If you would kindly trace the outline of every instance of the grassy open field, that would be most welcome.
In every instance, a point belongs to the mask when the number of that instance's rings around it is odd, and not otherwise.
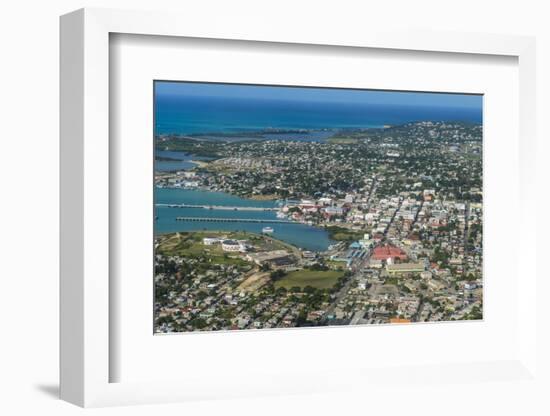
[[[265,272],[256,272],[251,274],[246,280],[239,285],[238,290],[252,293],[256,291],[270,281],[269,273]]]
[[[156,250],[156,253],[168,256],[193,257],[206,257],[210,263],[217,264],[235,264],[244,265],[249,263],[238,253],[228,253],[223,251],[220,244],[206,245],[203,244],[203,238],[208,237],[220,237],[238,240],[245,240],[259,251],[287,250],[299,257],[299,252],[295,247],[273,238],[267,236],[241,231],[195,231],[191,232],[178,232],[163,235],[159,237],[159,245]]]
[[[336,271],[332,270],[326,271],[298,270],[289,273],[274,283],[275,288],[283,287],[290,290],[293,287],[302,287],[311,286],[320,289],[327,289],[332,287],[336,283],[338,279],[344,275],[344,271]]]
[[[352,137],[334,137],[327,139],[327,143],[328,142],[332,144],[354,144],[358,143],[359,139]]]
[[[325,260],[325,263],[329,268],[340,271],[343,271],[345,266],[346,266],[346,262],[344,261],[340,261],[328,260],[329,259]]]
[[[329,233],[330,238],[336,241],[350,241],[357,240],[363,238],[364,233],[361,231],[355,231],[344,227],[334,226],[329,226],[325,228]]]
[[[208,258],[212,264],[245,264],[248,263],[232,253],[228,254],[223,252],[221,245],[217,244],[207,246],[202,243],[202,239],[207,236],[213,236],[211,232],[195,232],[191,233],[175,233],[163,236],[159,246],[156,251],[160,254],[172,256],[191,257],[203,256]],[[230,238],[234,238],[238,239],[243,237],[242,233],[234,232],[236,233],[224,233]]]

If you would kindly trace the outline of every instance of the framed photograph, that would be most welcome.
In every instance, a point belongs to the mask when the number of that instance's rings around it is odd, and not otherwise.
[[[86,9],[61,17],[61,397],[81,407],[336,391],[376,391],[397,378],[403,391],[418,383],[466,383],[471,386],[503,381],[536,383],[536,271],[529,242],[535,240],[531,177],[534,171],[534,39],[501,35],[403,33],[374,30],[330,34],[313,24],[307,35],[298,27],[281,28],[244,22],[237,34],[229,23],[181,25],[178,15]],[[514,231],[507,226],[515,218]]]
[[[483,296],[482,95],[209,83],[154,81],[155,134],[155,265],[154,332],[158,334],[198,331],[237,330],[473,320],[483,319]]]

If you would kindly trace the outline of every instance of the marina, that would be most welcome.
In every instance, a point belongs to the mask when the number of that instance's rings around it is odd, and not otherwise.
[[[280,201],[272,200],[253,200],[221,192],[198,190],[163,188],[155,188],[155,234],[161,234],[175,232],[186,232],[210,230],[215,231],[244,231],[259,234],[266,234],[304,250],[319,252],[327,250],[334,241],[330,239],[328,232],[323,228],[289,220],[280,211]]]

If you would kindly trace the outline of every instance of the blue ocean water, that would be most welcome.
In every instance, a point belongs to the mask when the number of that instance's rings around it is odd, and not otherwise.
[[[157,95],[155,103],[155,134],[169,134],[218,133],[256,131],[270,128],[287,129],[314,129],[363,128],[402,124],[414,121],[460,121],[481,123],[482,117],[480,109],[472,107],[462,107],[415,105],[387,105],[360,103],[270,100],[257,98],[209,97]]]

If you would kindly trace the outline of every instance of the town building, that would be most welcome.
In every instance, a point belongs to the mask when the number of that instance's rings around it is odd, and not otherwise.
[[[402,260],[406,260],[408,256],[403,250],[397,247],[390,245],[385,245],[383,246],[379,246],[375,248],[372,253],[372,259],[379,260],[397,259]]]
[[[212,245],[216,244],[220,242],[220,239],[218,238],[205,237],[204,239],[203,237],[203,244],[206,245]]]
[[[226,239],[228,240],[224,240],[221,242],[222,248],[223,250],[229,252],[237,252],[241,250],[241,246],[239,242],[235,240],[234,240]]]
[[[425,267],[424,263],[398,263],[396,264],[387,265],[386,268],[387,272],[391,275],[401,274],[406,273],[419,273],[424,271]]]

